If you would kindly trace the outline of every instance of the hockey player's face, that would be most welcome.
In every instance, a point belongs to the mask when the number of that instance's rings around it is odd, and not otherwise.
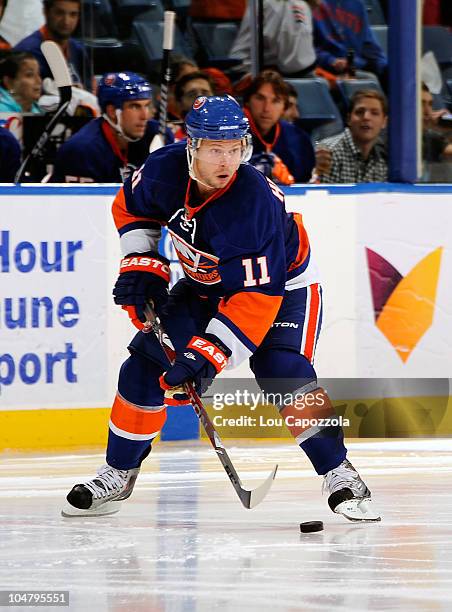
[[[386,126],[387,118],[383,110],[381,101],[375,98],[365,97],[358,100],[350,114],[349,119],[349,127],[355,142],[361,144],[370,143],[378,138],[382,129]]]
[[[80,12],[80,7],[79,3],[72,0],[60,0],[45,12],[46,24],[51,33],[58,39],[64,40],[69,38],[75,30],[78,24]]]
[[[221,189],[225,187],[237,170],[241,162],[243,150],[241,140],[217,141],[203,140],[194,154],[194,160],[193,167],[196,175],[200,181],[213,189]]]
[[[257,92],[252,95],[247,103],[252,116],[259,130],[263,135],[267,134],[280,119],[285,111],[285,100],[274,91],[273,86],[269,83],[264,83]]]
[[[131,100],[124,103],[122,108],[121,121],[122,129],[127,136],[131,138],[142,138],[145,133],[148,120],[151,118],[152,104],[151,100],[147,99],[143,100]]]

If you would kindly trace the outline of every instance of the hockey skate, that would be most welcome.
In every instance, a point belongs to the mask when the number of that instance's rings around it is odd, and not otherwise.
[[[64,517],[89,516],[99,516],[113,514],[119,511],[120,507],[120,501],[128,498],[131,494],[140,468],[125,470],[121,470],[105,465],[98,470],[97,476],[93,479],[85,483],[75,485],[67,496],[67,503],[61,512]]]
[[[359,522],[375,522],[382,519],[372,506],[371,493],[352,464],[348,460],[344,460],[340,465],[326,473],[324,477],[323,490],[329,493],[328,503],[332,511],[342,515],[350,521]]]

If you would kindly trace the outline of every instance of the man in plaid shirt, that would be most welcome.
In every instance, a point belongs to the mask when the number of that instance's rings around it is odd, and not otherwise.
[[[383,182],[387,181],[388,171],[386,146],[380,138],[381,133],[387,123],[387,100],[381,92],[369,89],[356,91],[350,102],[350,111],[348,119],[348,128],[341,134],[324,140],[319,144],[316,154],[319,179],[319,183],[346,183]]]

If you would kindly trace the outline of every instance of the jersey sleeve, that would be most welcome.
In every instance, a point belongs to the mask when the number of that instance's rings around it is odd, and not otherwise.
[[[104,168],[101,160],[97,159],[95,165],[90,156],[84,155],[84,150],[73,143],[70,138],[66,143],[63,143],[57,152],[51,182],[67,183],[85,183],[102,182],[104,173]]]
[[[163,223],[146,215],[140,216],[139,213],[134,212],[133,201],[133,195],[127,193],[125,185],[119,191],[114,200],[112,207],[112,212],[115,224],[119,232],[121,253],[125,256],[131,253],[142,253],[150,251],[156,251],[161,235],[161,226]]]
[[[21,160],[21,151],[19,143],[13,134],[7,130],[0,129],[0,182],[14,182],[15,176],[20,166]]]
[[[260,188],[238,206],[226,211],[221,226],[217,223],[210,228],[212,235],[211,240],[219,259],[219,269],[225,294],[219,305],[217,313],[208,324],[206,331],[219,337],[232,352],[228,367],[234,367],[253,354],[264,338],[274,321],[282,302],[286,278],[286,261],[283,225],[284,205],[265,184],[266,178],[259,178]]]
[[[173,176],[174,168],[167,169],[168,159],[166,152],[164,147],[148,157],[145,163],[128,178],[118,193],[113,203],[112,210],[114,221],[120,236],[121,252],[125,255],[153,250],[157,250],[157,244],[161,235],[161,227],[166,225],[168,218],[168,206],[174,198],[181,197],[179,192],[175,192],[168,178]]]

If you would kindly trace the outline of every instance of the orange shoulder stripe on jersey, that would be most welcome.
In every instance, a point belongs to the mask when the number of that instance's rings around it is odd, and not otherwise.
[[[112,407],[111,416],[111,421],[118,429],[133,434],[151,434],[161,430],[166,420],[166,409],[148,410],[143,409],[129,402],[117,394]]]
[[[299,245],[297,255],[295,259],[289,267],[288,272],[289,272],[301,265],[305,260],[308,255],[310,246],[308,236],[303,224],[302,215],[299,213],[293,213],[293,217],[295,222],[297,226],[299,239]]]
[[[114,200],[112,206],[112,211],[115,224],[118,230],[126,225],[137,222],[156,222],[162,225],[162,222],[148,217],[139,217],[132,214],[127,210],[123,188],[121,187]]]
[[[319,316],[320,301],[319,284],[316,283],[311,285],[308,289],[310,295],[309,304],[309,317],[307,326],[304,354],[310,361],[312,363],[314,356]]]
[[[234,323],[243,333],[248,338],[257,346],[261,343],[275,319],[281,305],[283,297],[279,296],[272,296],[257,292],[239,292],[232,296],[227,302],[221,300],[218,311]]]

